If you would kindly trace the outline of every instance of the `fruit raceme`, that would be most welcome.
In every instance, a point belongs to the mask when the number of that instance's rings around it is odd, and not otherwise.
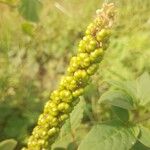
[[[39,116],[37,126],[33,130],[32,134],[29,138],[27,145],[27,148],[23,148],[22,150],[46,150],[51,149],[51,145],[53,144],[59,133],[61,127],[69,116],[69,113],[73,110],[74,106],[79,102],[79,96],[83,94],[85,87],[87,86],[91,76],[95,73],[102,59],[109,42],[109,37],[111,33],[111,28],[114,16],[114,6],[111,2],[110,4],[104,4],[102,9],[98,10],[95,18],[93,22],[88,25],[84,38],[80,42],[78,47],[78,51],[77,55],[71,58],[69,66],[65,75],[61,80],[57,90],[53,91],[51,94],[50,99],[45,105],[43,113]]]

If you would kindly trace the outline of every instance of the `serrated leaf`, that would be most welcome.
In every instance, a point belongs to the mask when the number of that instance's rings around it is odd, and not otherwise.
[[[136,81],[116,81],[112,80],[108,82],[115,87],[116,87],[121,90],[122,90],[132,97],[134,100],[136,98],[137,92],[136,85]]]
[[[122,125],[117,123],[115,124],[103,124],[94,126],[92,129],[81,143],[79,146],[78,150],[101,150],[99,149],[106,150],[128,150],[135,144],[137,136],[138,136],[139,132],[139,128],[137,127],[125,127]]]
[[[146,105],[146,104],[150,103],[150,75],[146,72],[142,74],[137,80],[137,96],[140,100],[140,104],[142,105]]]
[[[17,143],[18,142],[12,139],[8,139],[6,140],[5,140],[1,142],[0,143],[0,150],[14,150],[15,146],[16,148]]]
[[[26,19],[30,21],[36,22],[39,21],[39,10],[41,9],[41,5],[42,6],[40,1],[38,0],[21,0],[21,3],[19,9],[20,14]]]
[[[123,122],[127,122],[129,119],[129,114],[128,110],[118,107],[114,106],[112,106],[112,109],[115,114],[120,121]]]
[[[140,126],[140,132],[139,141],[146,146],[150,148],[150,130],[147,128],[143,126]]]
[[[101,97],[99,101],[99,103],[108,103],[112,105],[120,107],[126,109],[130,110],[133,109],[133,102],[131,97],[122,91],[120,90],[110,90],[106,92],[101,96]]]
[[[145,105],[150,103],[150,75],[146,72],[142,74],[137,80],[131,81],[109,81],[110,84],[116,87],[121,90],[125,91],[127,94],[131,96],[133,100],[137,102],[139,104],[143,106],[145,106]]]

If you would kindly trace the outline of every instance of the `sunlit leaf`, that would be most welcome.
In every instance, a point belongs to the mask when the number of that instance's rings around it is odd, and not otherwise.
[[[17,143],[18,142],[13,139],[9,139],[5,140],[1,142],[0,143],[0,150],[14,150],[17,144]]]
[[[99,103],[108,103],[112,105],[120,107],[125,109],[129,109],[129,110],[133,108],[133,102],[131,97],[122,91],[120,90],[110,90],[106,92],[100,97]]]
[[[145,105],[149,103],[150,103],[150,75],[146,72],[142,74],[137,80],[137,95],[140,101],[141,106],[142,105]]]
[[[80,124],[83,117],[83,115],[85,103],[83,99],[81,99],[79,103],[75,106],[74,110],[71,112],[70,117],[63,126],[61,130],[61,135],[64,135],[62,134],[67,133],[71,131],[69,130],[74,130],[78,128]]]
[[[150,129],[147,128],[143,126],[140,127],[140,132],[139,141],[144,145],[150,148]]]
[[[135,143],[137,139],[136,140],[137,135],[138,137],[139,131],[138,127],[125,127],[120,124],[120,126],[117,122],[117,124],[103,124],[94,126],[85,138],[81,143],[79,146],[78,150],[101,150],[99,149],[106,150],[129,150]]]
[[[116,81],[112,80],[107,82],[111,83],[110,84],[118,89],[122,90],[132,97],[134,100],[136,98],[137,92],[136,85],[136,81]]]

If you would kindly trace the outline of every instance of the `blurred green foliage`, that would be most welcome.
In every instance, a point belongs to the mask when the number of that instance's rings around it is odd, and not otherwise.
[[[24,144],[32,129],[36,123],[38,115],[42,112],[42,109],[45,102],[49,97],[49,93],[56,88],[61,75],[64,73],[70,58],[76,51],[76,46],[83,35],[86,26],[91,20],[95,10],[101,7],[103,0],[70,0],[72,1],[62,0],[58,1],[54,0],[37,1],[33,0],[1,0],[0,3],[0,141],[9,138],[13,138],[19,142],[17,149],[18,149]],[[83,135],[85,135],[95,121],[99,120],[105,120],[110,117],[111,113],[109,106],[103,104],[99,106],[97,103],[99,96],[107,90],[109,86],[105,81],[109,80],[124,81],[134,79],[136,78],[146,71],[150,73],[150,44],[149,40],[150,34],[150,20],[149,16],[150,4],[150,0],[111,0],[117,5],[117,15],[115,23],[114,32],[110,42],[110,46],[108,50],[97,74],[93,78],[93,82],[87,89],[84,96],[85,102],[86,102],[83,115],[82,123],[76,135],[80,140]],[[70,143],[70,148],[75,146]],[[72,133],[71,137],[75,137]]]

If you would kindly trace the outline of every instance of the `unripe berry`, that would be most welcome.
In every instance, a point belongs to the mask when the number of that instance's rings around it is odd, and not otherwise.
[[[33,129],[32,134],[38,133],[38,132],[40,128],[37,126]],[[30,140],[30,139],[29,138],[29,140]]]
[[[42,114],[39,116],[38,123],[40,125],[42,125],[46,123],[46,115]]]
[[[71,90],[71,91],[77,88],[78,86],[76,81],[75,80],[74,78],[70,83],[71,84],[67,86],[67,89]]]
[[[62,112],[68,112],[70,108],[69,104],[63,102],[58,105],[58,110]]]
[[[58,114],[57,108],[57,104],[55,102],[55,96],[53,100],[54,101],[51,101],[47,102],[44,108],[44,112],[47,113],[49,113],[53,116],[57,116]],[[60,98],[59,97],[59,99],[60,99]]]
[[[90,29],[87,29],[85,33],[86,35],[90,35],[91,33]]]
[[[72,100],[72,93],[68,90],[62,90],[60,93],[61,100],[65,102],[71,102]]]
[[[67,73],[70,75],[74,73],[75,69],[70,66],[67,68]]]
[[[84,81],[88,80],[88,77],[90,76],[88,76],[86,71],[84,70],[77,70],[74,74],[74,76],[77,82],[78,81]]]
[[[66,88],[67,90],[71,90],[71,91],[75,89],[76,87],[77,89],[77,83],[73,76],[66,76],[63,78],[62,79],[60,83],[61,88]]]
[[[82,61],[86,58],[89,57],[88,53],[79,53],[78,56],[79,60]]]
[[[96,36],[97,40],[97,41],[101,42],[99,41],[104,41],[107,36],[108,38],[110,34],[110,30],[106,29],[103,29],[99,32],[98,32]]]
[[[53,117],[50,123],[51,126],[54,127],[58,125],[59,123],[58,118],[54,117]]]
[[[30,137],[28,141],[28,146],[35,147],[36,147],[37,140],[35,140],[34,142],[33,137]]]
[[[61,121],[59,122],[64,121],[69,118],[69,115],[68,114],[64,114],[60,116],[59,121]]]
[[[79,66],[79,62],[80,64],[79,59],[79,58],[75,56],[73,58],[72,56],[70,63],[70,67],[74,69],[75,71]]]
[[[79,46],[78,51],[81,52],[85,52],[86,50],[86,42],[83,40],[81,40],[79,44]]]
[[[35,128],[37,129],[33,130],[32,134],[38,138],[45,137],[46,135],[45,128]]]
[[[86,49],[87,52],[90,52],[94,51],[97,46],[97,43],[94,39],[92,40],[87,44]]]
[[[59,112],[58,113],[57,107],[52,107],[54,108],[50,108],[49,113],[50,114],[53,116],[57,116]]]
[[[95,41],[94,39],[90,41],[90,45],[94,46],[95,48],[97,45],[96,39]]]
[[[55,127],[51,128],[48,132],[48,135],[51,136],[52,136],[56,133],[58,133],[59,129]]]
[[[89,66],[90,64],[90,58],[88,54],[86,53],[80,53],[78,56],[78,57],[80,61],[80,66],[81,68],[85,68]]]
[[[83,41],[87,42],[86,43],[86,44],[92,40],[94,38],[90,35],[87,35],[83,37]]]
[[[38,140],[37,145],[40,145],[38,146],[43,145],[44,145],[45,141],[46,140]]]
[[[100,61],[102,56],[103,56],[103,49],[99,48],[100,49],[97,49],[91,53],[90,58],[92,63],[93,62],[99,62]]]
[[[48,114],[46,118],[47,123],[51,122],[53,120],[54,116]]]
[[[57,105],[60,101],[60,99],[59,90],[56,90],[52,92],[50,97]]]
[[[94,23],[90,23],[87,28],[86,33],[85,31],[86,35],[90,35],[93,31],[95,28],[95,24]]]
[[[60,86],[65,87],[68,81],[69,82],[70,82],[72,78],[71,76],[66,76],[68,77],[64,76],[64,78],[63,76],[60,82]],[[59,96],[60,96],[60,95],[59,94]]]
[[[50,109],[58,107],[57,106],[57,105],[54,101],[50,100],[52,101],[48,101],[45,105],[44,110],[45,113],[48,113]]]
[[[92,75],[96,72],[98,68],[98,64],[94,64],[92,65],[87,69],[87,73],[90,75]]]
[[[79,88],[81,89],[77,89],[77,90],[73,92],[73,97],[77,98],[78,97],[83,94],[84,90],[83,88]]]

